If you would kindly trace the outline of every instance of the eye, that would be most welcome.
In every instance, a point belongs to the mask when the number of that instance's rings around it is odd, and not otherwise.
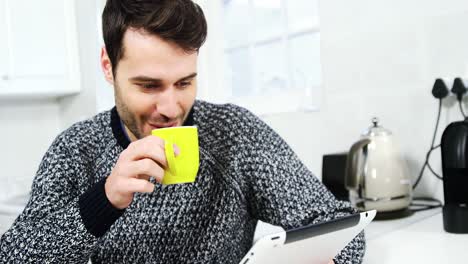
[[[181,82],[177,85],[181,88],[185,88],[190,86],[191,84],[191,82],[189,81],[183,81],[185,82]]]
[[[159,85],[155,84],[147,83],[149,84],[139,84],[139,86],[145,89],[151,90],[152,89],[158,89],[159,87]]]

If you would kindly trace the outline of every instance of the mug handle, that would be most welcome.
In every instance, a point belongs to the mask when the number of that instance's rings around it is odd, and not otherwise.
[[[165,153],[168,164],[168,168],[172,175],[177,175],[177,172],[175,162],[176,157],[175,156],[174,149],[172,141],[169,140],[165,140]]]

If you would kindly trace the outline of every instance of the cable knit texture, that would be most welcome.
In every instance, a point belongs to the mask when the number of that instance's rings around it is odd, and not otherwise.
[[[75,124],[57,137],[43,158],[32,186],[31,197],[24,211],[16,220],[11,228],[1,237],[0,263],[86,263],[89,258],[96,263],[238,263],[251,246],[257,219],[288,229],[332,219],[356,212],[348,203],[338,201],[304,165],[280,136],[258,118],[245,109],[231,104],[218,105],[196,100],[193,110],[193,123],[199,128],[200,169],[195,183],[165,186],[157,185],[152,194],[136,194],[131,205],[121,212],[102,202],[102,184],[110,173],[120,154],[129,143],[116,134],[116,127],[111,120],[112,112],[118,116],[115,109],[101,113],[88,120]],[[360,233],[335,259],[335,263],[361,263],[365,245],[364,236]]]

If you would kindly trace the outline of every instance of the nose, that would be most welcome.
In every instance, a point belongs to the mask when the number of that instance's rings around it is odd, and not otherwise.
[[[174,120],[175,119],[179,116],[180,110],[179,102],[177,94],[175,87],[170,87],[164,91],[160,96],[157,103],[156,104],[157,111],[158,111],[160,115],[164,116],[167,120],[166,121]]]

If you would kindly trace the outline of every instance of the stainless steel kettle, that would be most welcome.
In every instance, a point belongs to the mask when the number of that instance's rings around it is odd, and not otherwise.
[[[345,185],[349,192],[350,200],[353,205],[361,210],[368,210],[375,209],[379,212],[388,212],[402,210],[406,209],[410,204],[412,197],[412,188],[406,163],[401,155],[399,147],[394,137],[390,131],[380,126],[378,118],[372,118],[372,125],[361,135],[361,139],[352,145],[348,154],[345,181]]]

